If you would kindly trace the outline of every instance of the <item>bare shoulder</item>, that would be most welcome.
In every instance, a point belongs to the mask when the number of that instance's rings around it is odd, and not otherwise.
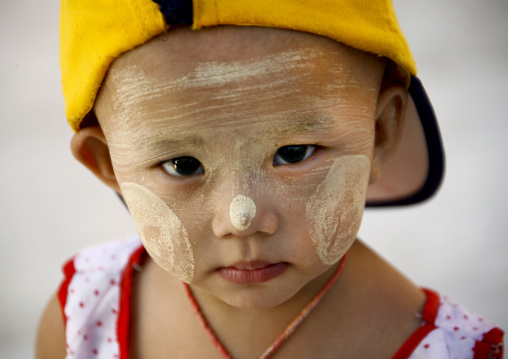
[[[357,343],[357,348],[361,348],[365,338],[376,338],[369,348],[362,348],[364,357],[392,357],[406,341],[423,324],[419,316],[426,302],[426,294],[410,280],[362,242],[357,241],[352,249],[350,258],[343,274],[348,274],[344,277],[348,290],[343,293],[350,318],[344,322],[355,325],[348,325],[346,333],[349,337],[348,343]],[[342,334],[347,328],[341,328]]]
[[[377,308],[379,313],[383,315],[388,315],[394,319],[398,318],[403,320],[409,314],[413,317],[422,310],[426,300],[426,296],[422,290],[404,275],[362,242],[358,241],[355,250],[355,257],[357,266],[354,272],[354,281],[356,290],[365,294],[365,300],[369,307]]]
[[[57,295],[53,295],[49,301],[41,317],[38,328],[35,349],[35,359],[52,359],[65,358],[66,354],[65,343],[65,330],[60,306]]]

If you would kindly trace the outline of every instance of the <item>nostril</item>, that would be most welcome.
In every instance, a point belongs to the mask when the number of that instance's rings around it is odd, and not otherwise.
[[[256,215],[256,206],[254,202],[250,197],[242,195],[237,195],[232,201],[230,205],[230,219],[233,226],[239,231],[243,231],[249,228]]]

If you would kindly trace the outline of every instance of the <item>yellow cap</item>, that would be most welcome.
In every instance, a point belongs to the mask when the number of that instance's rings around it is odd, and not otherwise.
[[[60,49],[63,92],[66,104],[66,114],[68,122],[74,131],[78,131],[83,119],[92,109],[98,91],[112,61],[121,54],[145,42],[166,30],[167,26],[157,3],[161,3],[170,7],[175,3],[181,4],[186,1],[158,0],[156,4],[153,0],[61,0],[60,34]],[[207,26],[222,25],[265,26],[303,31],[325,36],[355,48],[391,59],[411,74],[416,76],[416,67],[408,45],[398,25],[391,0],[192,0],[193,20],[192,28],[197,30]]]

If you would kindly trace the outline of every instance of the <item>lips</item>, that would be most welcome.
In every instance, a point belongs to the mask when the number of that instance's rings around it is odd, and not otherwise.
[[[263,283],[282,275],[287,269],[289,265],[286,262],[270,263],[259,261],[254,262],[241,262],[229,267],[222,267],[218,269],[218,274],[224,279],[232,283],[242,285]]]

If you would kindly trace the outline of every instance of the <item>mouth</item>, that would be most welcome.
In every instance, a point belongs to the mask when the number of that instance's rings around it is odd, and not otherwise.
[[[235,284],[243,285],[263,283],[275,278],[283,274],[289,266],[287,262],[270,263],[259,261],[253,262],[241,262],[229,267],[222,267],[218,269],[219,275],[225,280]]]

